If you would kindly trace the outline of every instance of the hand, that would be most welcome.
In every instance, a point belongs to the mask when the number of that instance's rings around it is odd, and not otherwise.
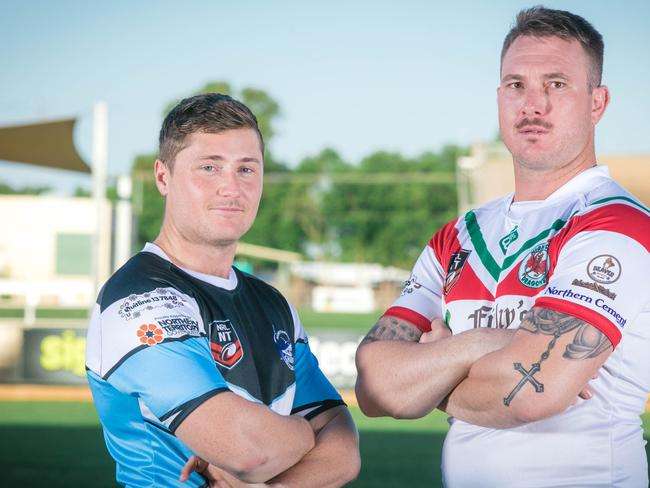
[[[179,481],[184,482],[188,480],[191,473],[195,471],[199,473],[209,482],[208,486],[211,488],[251,488],[274,487],[281,488],[281,485],[260,483],[249,484],[236,478],[229,473],[209,463],[196,455],[192,455],[188,460],[182,470]]]
[[[441,339],[446,338],[451,336],[452,334],[446,324],[440,319],[434,319],[431,323],[431,331],[422,334],[419,341],[421,343],[425,343],[434,342]]]
[[[591,387],[589,383],[585,385],[585,387],[579,392],[579,397],[585,400],[588,400],[592,398],[594,394],[593,390]],[[596,379],[598,377],[598,373],[597,373],[592,376],[592,379]]]

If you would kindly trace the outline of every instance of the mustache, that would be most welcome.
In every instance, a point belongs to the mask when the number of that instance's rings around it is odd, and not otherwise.
[[[530,118],[525,118],[515,125],[515,128],[519,130],[527,126],[535,126],[544,128],[549,130],[553,128],[553,125],[539,118],[528,119]]]

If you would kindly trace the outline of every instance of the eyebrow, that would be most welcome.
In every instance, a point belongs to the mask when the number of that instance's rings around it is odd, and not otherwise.
[[[260,160],[255,157],[249,157],[248,156],[237,159],[236,162],[243,163],[254,163],[261,164]],[[200,158],[202,160],[209,160],[217,162],[225,161],[225,158],[219,155],[207,155]]]
[[[566,80],[570,79],[565,73],[559,72],[552,72],[543,75],[543,79],[555,79],[560,78]],[[501,80],[502,82],[505,81],[515,80],[516,81],[524,80],[525,78],[524,76],[517,74],[508,74],[503,76]]]

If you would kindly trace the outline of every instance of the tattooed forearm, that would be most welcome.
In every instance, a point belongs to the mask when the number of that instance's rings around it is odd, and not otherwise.
[[[596,357],[610,347],[609,340],[596,328],[578,318],[563,313],[541,308],[533,308],[523,319],[520,329],[535,334],[551,335],[552,337],[546,349],[541,355],[539,360],[531,365],[530,370],[526,370],[519,362],[513,363],[514,369],[520,373],[523,377],[503,401],[508,407],[516,395],[526,383],[531,383],[537,393],[542,393],[545,386],[533,376],[541,370],[541,365],[549,356],[559,337],[564,334],[576,330],[573,340],[566,348],[563,357],[572,360],[580,360]]]
[[[422,333],[418,328],[408,322],[393,317],[385,316],[380,318],[377,322],[371,329],[361,343],[365,343],[382,340],[392,340],[414,342],[419,341]]]

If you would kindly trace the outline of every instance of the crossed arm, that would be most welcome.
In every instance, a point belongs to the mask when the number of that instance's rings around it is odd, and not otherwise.
[[[578,395],[603,364],[613,349],[608,339],[600,330],[574,316],[542,308],[533,308],[526,316],[510,343],[501,349],[486,355],[473,364],[468,375],[450,394],[442,409],[455,417],[476,425],[497,428],[507,428],[542,419],[561,413],[576,401]]]
[[[449,337],[440,332],[442,325],[439,320],[432,323],[433,342],[422,343],[421,331],[408,322],[390,317],[382,317],[362,342],[357,353],[358,377],[356,391],[360,406],[368,416],[387,415],[399,418],[418,418],[438,407],[458,418],[474,424],[492,427],[511,427],[560,413],[572,404],[612,351],[611,344],[598,329],[573,316],[541,308],[534,308],[526,317],[517,332],[497,329],[474,329]]]
[[[356,477],[360,467],[357,431],[346,407],[338,406],[319,414],[310,421],[298,416],[284,416],[276,414],[266,406],[253,403],[229,392],[220,394],[205,402],[189,415],[177,429],[176,434],[198,457],[191,460],[183,471],[182,480],[186,479],[192,470],[201,471],[210,478],[223,482],[213,486],[229,486],[236,487],[259,483],[263,486],[296,486],[340,486]]]

